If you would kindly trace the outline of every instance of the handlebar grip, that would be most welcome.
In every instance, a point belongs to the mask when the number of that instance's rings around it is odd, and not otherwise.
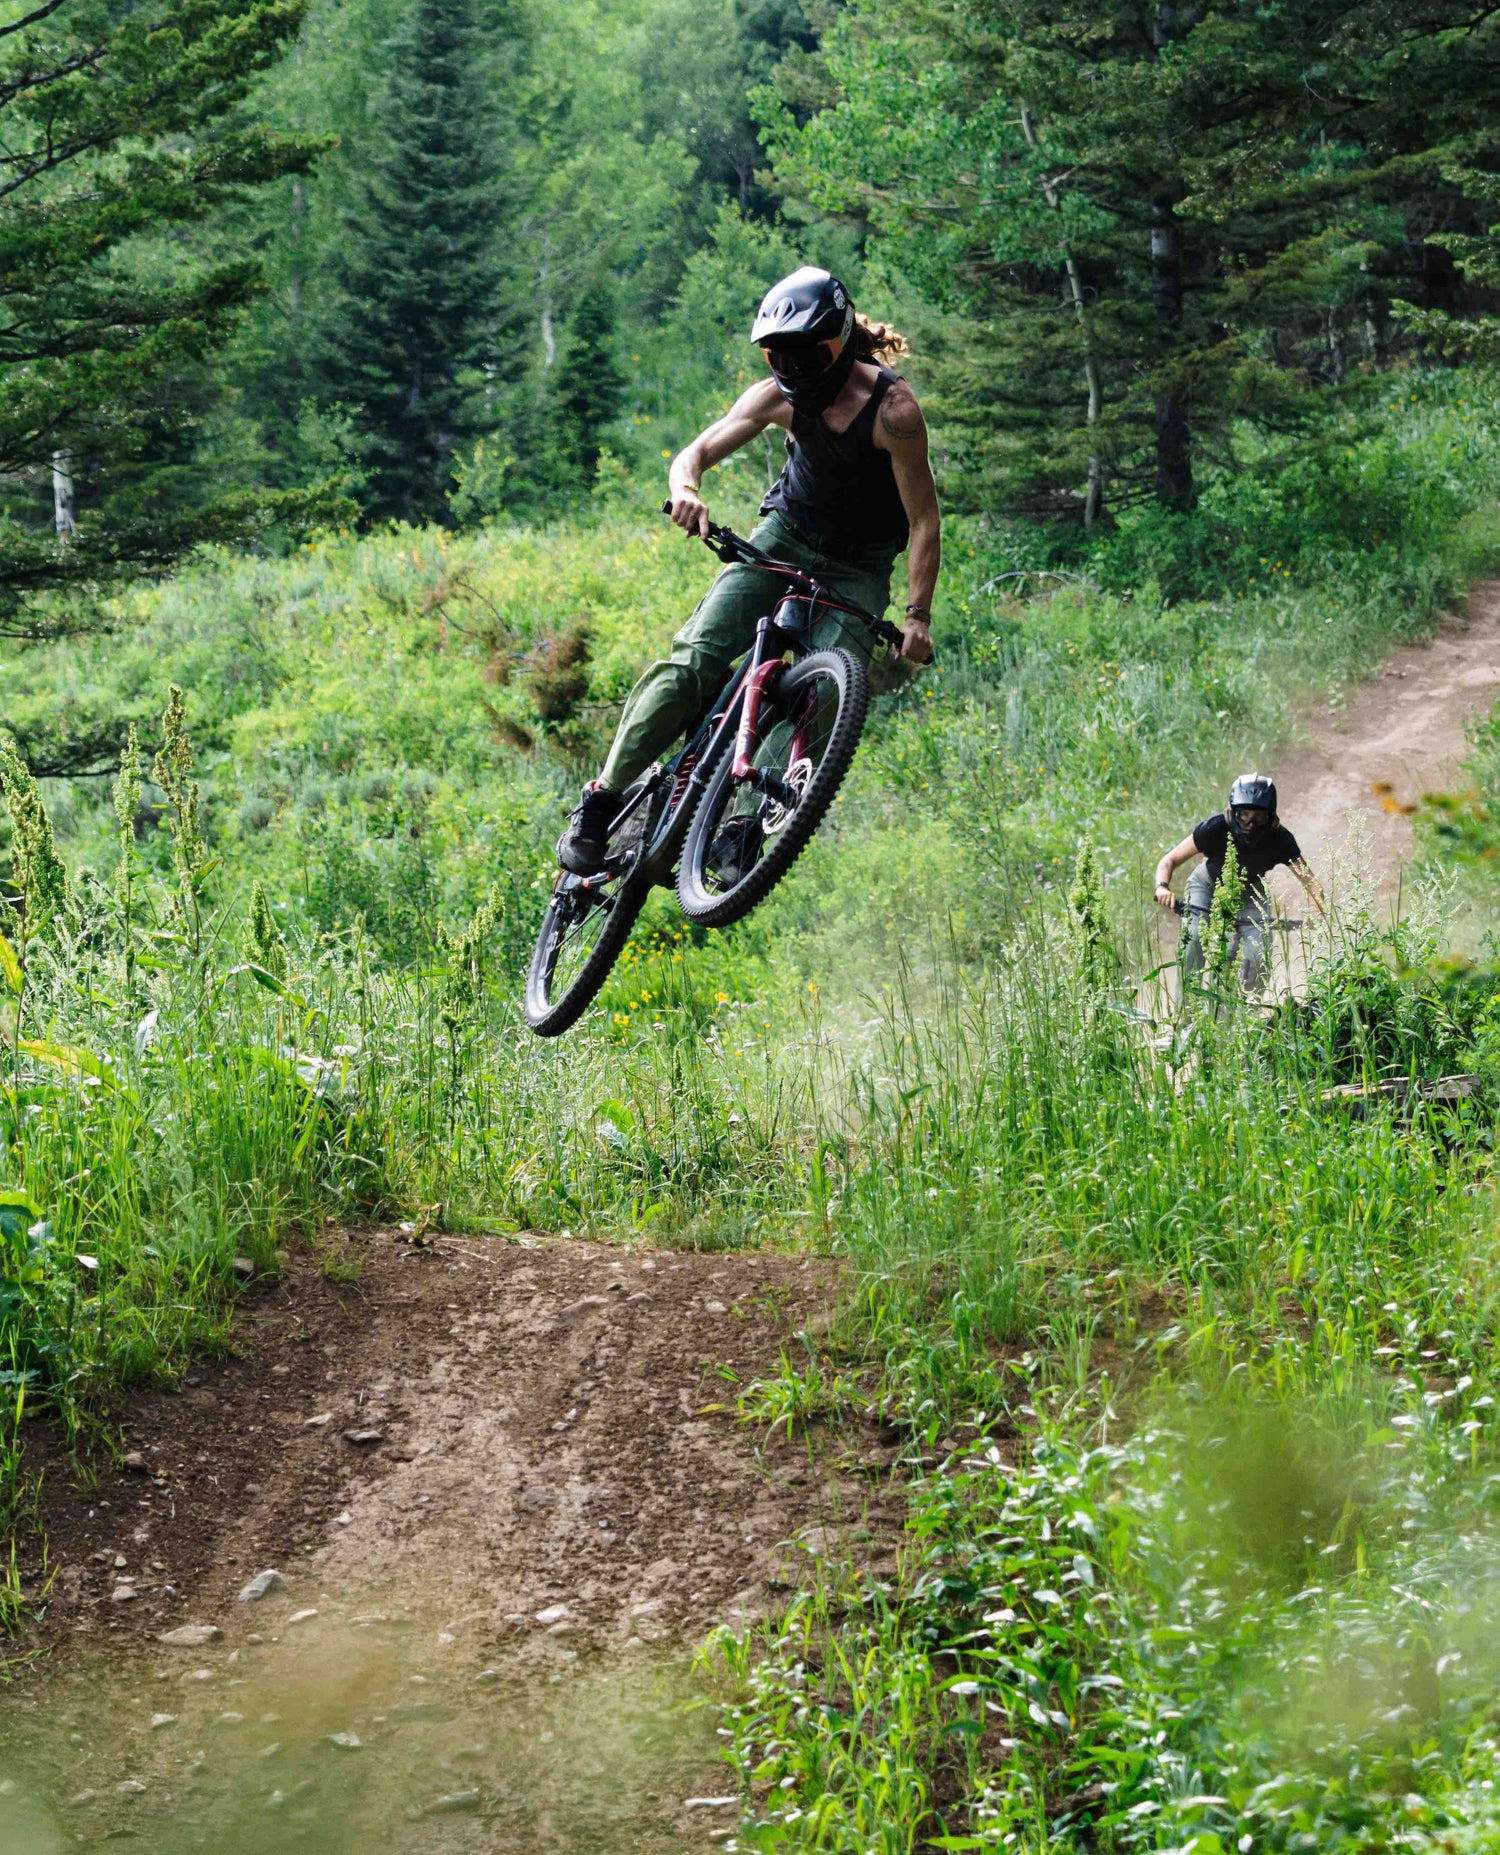
[[[661,505],[660,512],[664,515],[670,515],[672,508],[672,501],[669,497]]]

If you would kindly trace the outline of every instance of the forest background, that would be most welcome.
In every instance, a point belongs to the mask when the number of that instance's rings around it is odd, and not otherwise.
[[[1420,906],[1394,928],[1345,880],[1302,1005],[1268,1038],[1238,1010],[1189,1012],[1153,1050],[1136,1016],[1154,856],[1221,800],[1223,777],[1287,742],[1302,712],[1435,624],[1497,555],[1493,206],[1500,25],[1460,6],[1058,8],[1038,0],[519,1],[47,0],[0,15],[0,703],[8,923],[0,951],[0,1339],[7,1351],[0,1489],[17,1538],[31,1537],[22,1416],[39,1407],[85,1438],[110,1398],[225,1339],[244,1258],[265,1274],[291,1242],[357,1270],[344,1229],[411,1212],[470,1229],[590,1230],[700,1247],[796,1244],[848,1256],[852,1294],[829,1343],[744,1395],[746,1416],[792,1429],[879,1417],[907,1439],[912,1549],[894,1585],[847,1588],[820,1572],[780,1625],[729,1656],[751,1847],[1263,1847],[1490,1846],[1496,1649],[1481,1600],[1498,1566],[1491,1173],[1500,1068],[1489,919],[1500,773],[1494,723],[1477,731],[1470,784],[1424,816]],[[667,455],[760,369],[744,333],[761,290],[799,261],[826,262],[911,338],[947,516],[937,672],[883,705],[831,824],[769,904],[731,935],[689,935],[660,897],[592,1017],[558,1050],[519,1028],[514,995],[550,880],[550,846],[631,679],[708,583],[709,559],[656,516]],[[1326,1088],[1476,1073],[1482,1094],[1431,1122],[1329,1112]],[[745,524],[779,458],[760,445],[710,479],[715,513]],[[15,1622],[42,1601],[20,1555],[3,1588]]]

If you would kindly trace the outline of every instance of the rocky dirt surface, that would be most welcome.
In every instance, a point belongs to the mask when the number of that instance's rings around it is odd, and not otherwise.
[[[52,1601],[0,1707],[0,1846],[19,1855],[133,1834],[157,1849],[366,1848],[378,1822],[390,1848],[685,1851],[727,1836],[711,1713],[689,1707],[688,1651],[721,1622],[738,1623],[774,1605],[819,1553],[885,1569],[902,1507],[889,1448],[875,1431],[821,1455],[736,1420],[735,1397],[821,1319],[836,1285],[831,1265],[779,1255],[648,1253],[576,1242],[434,1236],[420,1247],[382,1230],[346,1240],[358,1279],[332,1282],[307,1261],[245,1302],[229,1359],[199,1365],[183,1389],[133,1400],[121,1440],[125,1458],[86,1489],[59,1459],[46,1477]],[[241,1602],[239,1592],[268,1570],[266,1595]]]

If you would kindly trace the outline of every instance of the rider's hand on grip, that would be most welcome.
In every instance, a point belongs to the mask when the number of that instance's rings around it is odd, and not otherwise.
[[[662,504],[662,513],[669,515],[673,522],[689,534],[708,541],[712,527],[707,506],[695,492],[684,492],[670,497]]]
[[[909,619],[901,634],[901,642],[898,654],[906,661],[917,667],[924,667],[933,663],[935,655],[927,623]]]

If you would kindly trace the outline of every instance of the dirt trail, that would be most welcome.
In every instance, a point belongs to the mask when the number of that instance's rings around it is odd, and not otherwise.
[[[822,1315],[837,1287],[831,1266],[775,1255],[649,1253],[562,1240],[439,1237],[420,1250],[386,1230],[348,1239],[353,1280],[330,1280],[306,1257],[241,1310],[231,1358],[198,1366],[180,1391],[131,1401],[123,1441],[135,1460],[82,1483],[59,1452],[44,1482],[50,1563],[28,1568],[38,1592],[52,1579],[44,1621],[0,1698],[0,1847],[9,1855],[49,1855],[80,1843],[136,1838],[163,1855],[204,1847],[244,1855],[296,1845],[330,1854],[524,1850],[526,1855],[687,1855],[726,1839],[732,1819],[710,1713],[694,1709],[689,1653],[713,1626],[760,1613],[804,1572],[809,1551],[888,1569],[901,1510],[892,1443],[873,1429],[837,1461],[752,1434],[731,1415],[739,1385],[766,1374]],[[1487,582],[1431,642],[1396,652],[1373,681],[1305,720],[1312,744],[1276,760],[1287,818],[1320,874],[1363,811],[1372,877],[1392,897],[1413,839],[1404,806],[1456,782],[1468,723],[1500,695],[1500,582]],[[281,1587],[254,1604],[237,1601],[242,1586],[273,1567]],[[201,1639],[161,1640],[195,1624]]]
[[[1448,619],[1430,641],[1396,650],[1371,681],[1351,688],[1343,705],[1319,704],[1304,720],[1309,744],[1277,757],[1274,767],[1285,817],[1315,870],[1323,877],[1344,846],[1355,814],[1363,813],[1368,876],[1379,899],[1392,901],[1398,893],[1403,865],[1413,852],[1413,834],[1408,809],[1428,793],[1453,789],[1459,781],[1468,725],[1500,699],[1500,581],[1485,581],[1473,589],[1466,614]],[[1282,892],[1295,899],[1295,886]]]
[[[711,1715],[689,1711],[688,1651],[716,1624],[762,1612],[816,1551],[882,1564],[900,1508],[891,1447],[874,1429],[836,1463],[749,1430],[732,1415],[736,1394],[820,1319],[836,1283],[831,1265],[775,1255],[645,1253],[571,1241],[438,1237],[424,1253],[384,1230],[351,1239],[358,1280],[331,1283],[308,1261],[247,1305],[235,1327],[236,1358],[196,1368],[185,1389],[132,1401],[123,1441],[139,1458],[85,1489],[59,1460],[47,1483],[54,1591],[37,1644],[43,1652],[0,1697],[0,1849],[26,1855],[133,1834],[157,1849],[261,1850],[296,1841],[319,1850],[524,1850],[533,1855],[628,1849],[667,1855],[713,1846],[733,1814],[699,1799],[724,1793]],[[268,1567],[285,1582],[260,1602],[237,1602],[239,1590]],[[160,1638],[187,1624],[217,1633],[179,1647]]]

